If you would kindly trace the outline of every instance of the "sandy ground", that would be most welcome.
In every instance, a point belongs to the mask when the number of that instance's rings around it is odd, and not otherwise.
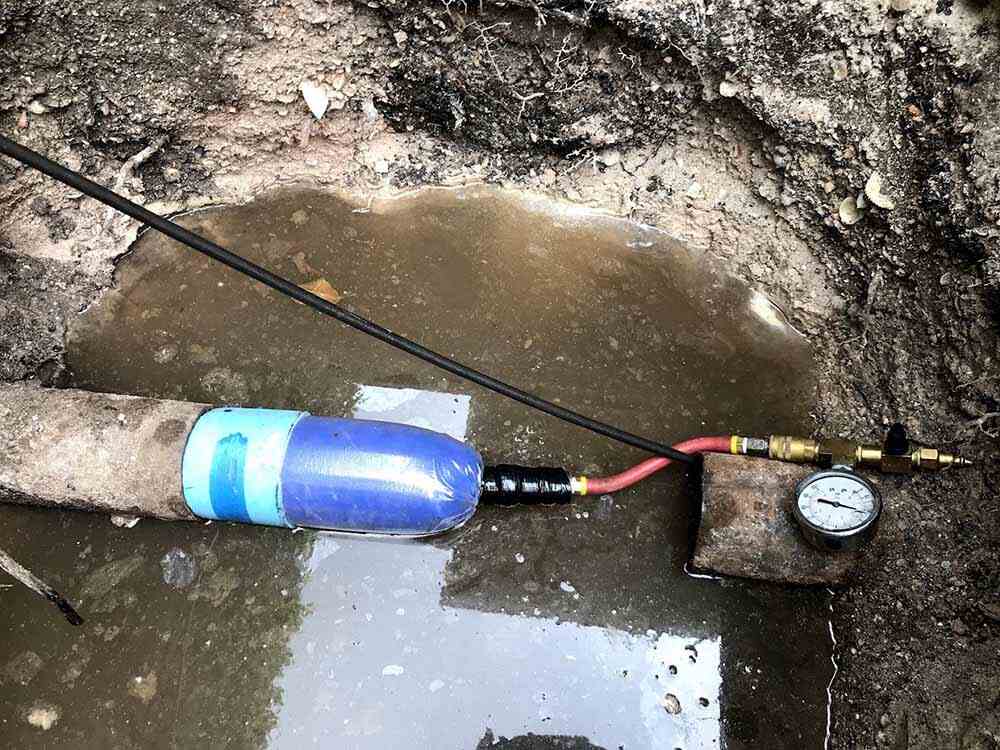
[[[812,340],[823,376],[813,407],[817,433],[875,438],[888,422],[903,421],[920,439],[956,446],[980,465],[961,474],[894,481],[888,514],[860,585],[837,596],[834,611],[841,663],[833,705],[833,747],[992,748],[1000,735],[1000,684],[995,667],[1000,649],[1000,572],[996,451],[1000,417],[996,325],[1000,276],[1000,61],[997,8],[986,2],[916,0],[768,3],[659,0],[351,3],[304,0],[243,0],[134,2],[31,0],[0,5],[0,129],[163,212],[245,199],[278,184],[306,182],[369,197],[421,185],[490,181],[520,186],[658,225],[729,263],[733,272],[775,299]],[[89,200],[3,161],[0,172],[0,378],[59,382],[65,321],[111,283],[114,260],[127,250],[138,229]],[[305,80],[322,89],[329,105],[321,121],[310,113],[299,89]]]

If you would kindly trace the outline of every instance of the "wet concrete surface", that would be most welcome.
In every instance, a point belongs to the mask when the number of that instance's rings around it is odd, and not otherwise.
[[[434,540],[404,541],[226,525],[142,523],[130,530],[84,514],[0,507],[0,544],[74,598],[88,623],[76,631],[24,591],[4,588],[0,621],[10,635],[0,648],[0,732],[18,747],[425,747],[614,748],[823,747],[832,649],[825,593],[685,575],[696,501],[694,478],[675,468],[615,497],[585,498],[570,508],[483,508],[465,528]],[[809,350],[770,304],[657,231],[560,204],[477,188],[423,193],[364,206],[314,191],[284,191],[250,205],[189,214],[183,223],[391,328],[524,387],[640,433],[670,439],[699,434],[804,430],[811,379]],[[367,408],[358,385],[420,389],[469,397],[468,436],[490,460],[559,465],[592,475],[620,469],[642,455],[469,386],[279,297],[154,234],[145,234],[118,270],[118,287],[82,316],[71,335],[69,357],[75,387],[195,400],[308,409],[318,414],[349,414]]]

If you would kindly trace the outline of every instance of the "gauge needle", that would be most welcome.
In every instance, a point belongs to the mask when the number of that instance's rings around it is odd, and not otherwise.
[[[818,498],[816,502],[827,504],[835,507],[849,509],[855,512],[860,513],[866,512],[862,510],[849,505],[843,504],[839,502],[823,498]]]

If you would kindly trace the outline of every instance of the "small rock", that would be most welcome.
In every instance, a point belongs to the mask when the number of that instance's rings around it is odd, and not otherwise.
[[[394,32],[393,36],[398,45],[401,46],[407,41],[408,37],[407,33],[401,30]]]
[[[51,204],[47,199],[41,196],[37,196],[31,201],[30,206],[31,211],[37,216],[47,216],[51,211]]]
[[[165,182],[170,183],[175,183],[179,181],[182,173],[177,169],[173,167],[168,167],[163,169],[162,175]]]
[[[895,208],[895,203],[890,197],[882,193],[882,181],[880,173],[876,171],[871,174],[866,183],[864,190],[865,194],[874,205],[887,210],[891,210]]]
[[[384,667],[382,671],[382,676],[400,676],[404,674],[405,670],[401,665],[391,664]]]
[[[291,222],[296,226],[301,227],[308,223],[309,219],[309,215],[304,209],[298,209],[291,216]]]
[[[824,192],[828,194],[832,192],[835,188],[835,184],[831,181],[826,181],[823,185]]]
[[[772,202],[777,200],[779,195],[779,191],[776,185],[771,180],[765,180],[757,187],[758,194],[764,199]]]
[[[855,224],[863,218],[863,214],[859,209],[854,197],[847,197],[840,202],[838,212],[841,222],[848,226]]]
[[[909,9],[912,5],[913,0],[890,0],[890,7],[895,11],[899,12],[903,12]]]
[[[325,114],[329,106],[329,98],[323,87],[319,86],[308,80],[304,80],[300,86],[300,90],[307,105],[314,116],[317,120],[321,120]]]
[[[173,548],[161,559],[161,566],[164,582],[174,588],[179,589],[187,588],[194,580],[196,575],[196,564],[193,558],[180,548]]]
[[[542,172],[540,179],[543,185],[550,186],[556,182],[557,176],[555,171],[551,169],[547,169]]]
[[[22,130],[28,128],[28,117],[26,111],[22,111],[18,119],[17,123],[17,127]]]
[[[730,81],[724,80],[720,82],[718,89],[721,96],[729,98],[736,96],[739,90],[738,86]]]
[[[889,726],[890,719],[889,715],[884,713],[880,716],[879,722],[880,726],[884,728]]]
[[[389,164],[387,160],[383,159],[377,159],[373,164],[372,169],[378,174],[383,175],[389,173]]]
[[[56,706],[49,704],[35,704],[30,710],[27,715],[27,721],[30,725],[45,731],[50,730],[59,719],[61,713]]]
[[[148,704],[155,696],[157,692],[157,676],[154,670],[147,675],[134,677],[130,682],[128,690],[129,694],[138,699],[144,704]]]
[[[606,166],[613,166],[619,164],[621,160],[621,153],[617,150],[609,150],[602,152],[598,158],[599,161]]]
[[[433,693],[438,691],[445,686],[445,682],[439,679],[434,679],[428,686],[428,690]]]
[[[682,709],[679,699],[673,693],[667,693],[662,700],[662,704],[667,713],[674,715],[679,714]]]
[[[130,529],[135,527],[139,523],[140,518],[136,516],[126,515],[116,515],[111,515],[111,523],[117,527]]]
[[[849,68],[846,60],[836,58],[831,61],[831,66],[833,73],[833,77],[834,81],[842,81],[847,79],[849,74]]]
[[[38,115],[44,114],[49,112],[49,108],[37,100],[32,100],[28,106],[28,111],[33,114]]]
[[[168,344],[156,349],[153,354],[153,357],[156,362],[160,364],[165,364],[175,359],[178,353],[178,347],[174,344]]]
[[[563,592],[570,593],[575,593],[576,591],[575,587],[571,583],[567,581],[562,581],[560,584],[560,588]]]
[[[692,200],[696,200],[704,197],[704,190],[702,185],[697,181],[692,181],[686,189],[686,196]]]

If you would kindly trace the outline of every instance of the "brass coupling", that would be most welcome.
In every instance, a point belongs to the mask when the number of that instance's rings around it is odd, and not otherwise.
[[[766,438],[738,436],[734,435],[731,440],[731,453],[739,455],[746,455],[796,463],[820,463],[820,445],[818,441],[806,438],[792,436],[772,435]]]
[[[793,436],[773,435],[768,438],[768,457],[775,460],[797,463],[811,463],[816,464],[820,463],[821,447],[819,441]]]
[[[821,440],[785,435],[772,435],[767,438],[732,436],[731,453],[762,457],[787,462],[816,465],[821,467],[844,466],[875,469],[885,473],[909,474],[919,470],[935,471],[953,467],[972,466],[971,461],[956,454],[929,447],[912,447],[900,425],[894,425],[890,430],[882,446],[837,439]]]
[[[970,460],[949,452],[942,451],[936,448],[916,448],[912,452],[898,456],[888,455],[878,447],[861,445],[858,449],[858,466],[876,468],[885,473],[911,473],[917,470],[935,471],[945,469],[953,466],[958,467],[973,465]]]

